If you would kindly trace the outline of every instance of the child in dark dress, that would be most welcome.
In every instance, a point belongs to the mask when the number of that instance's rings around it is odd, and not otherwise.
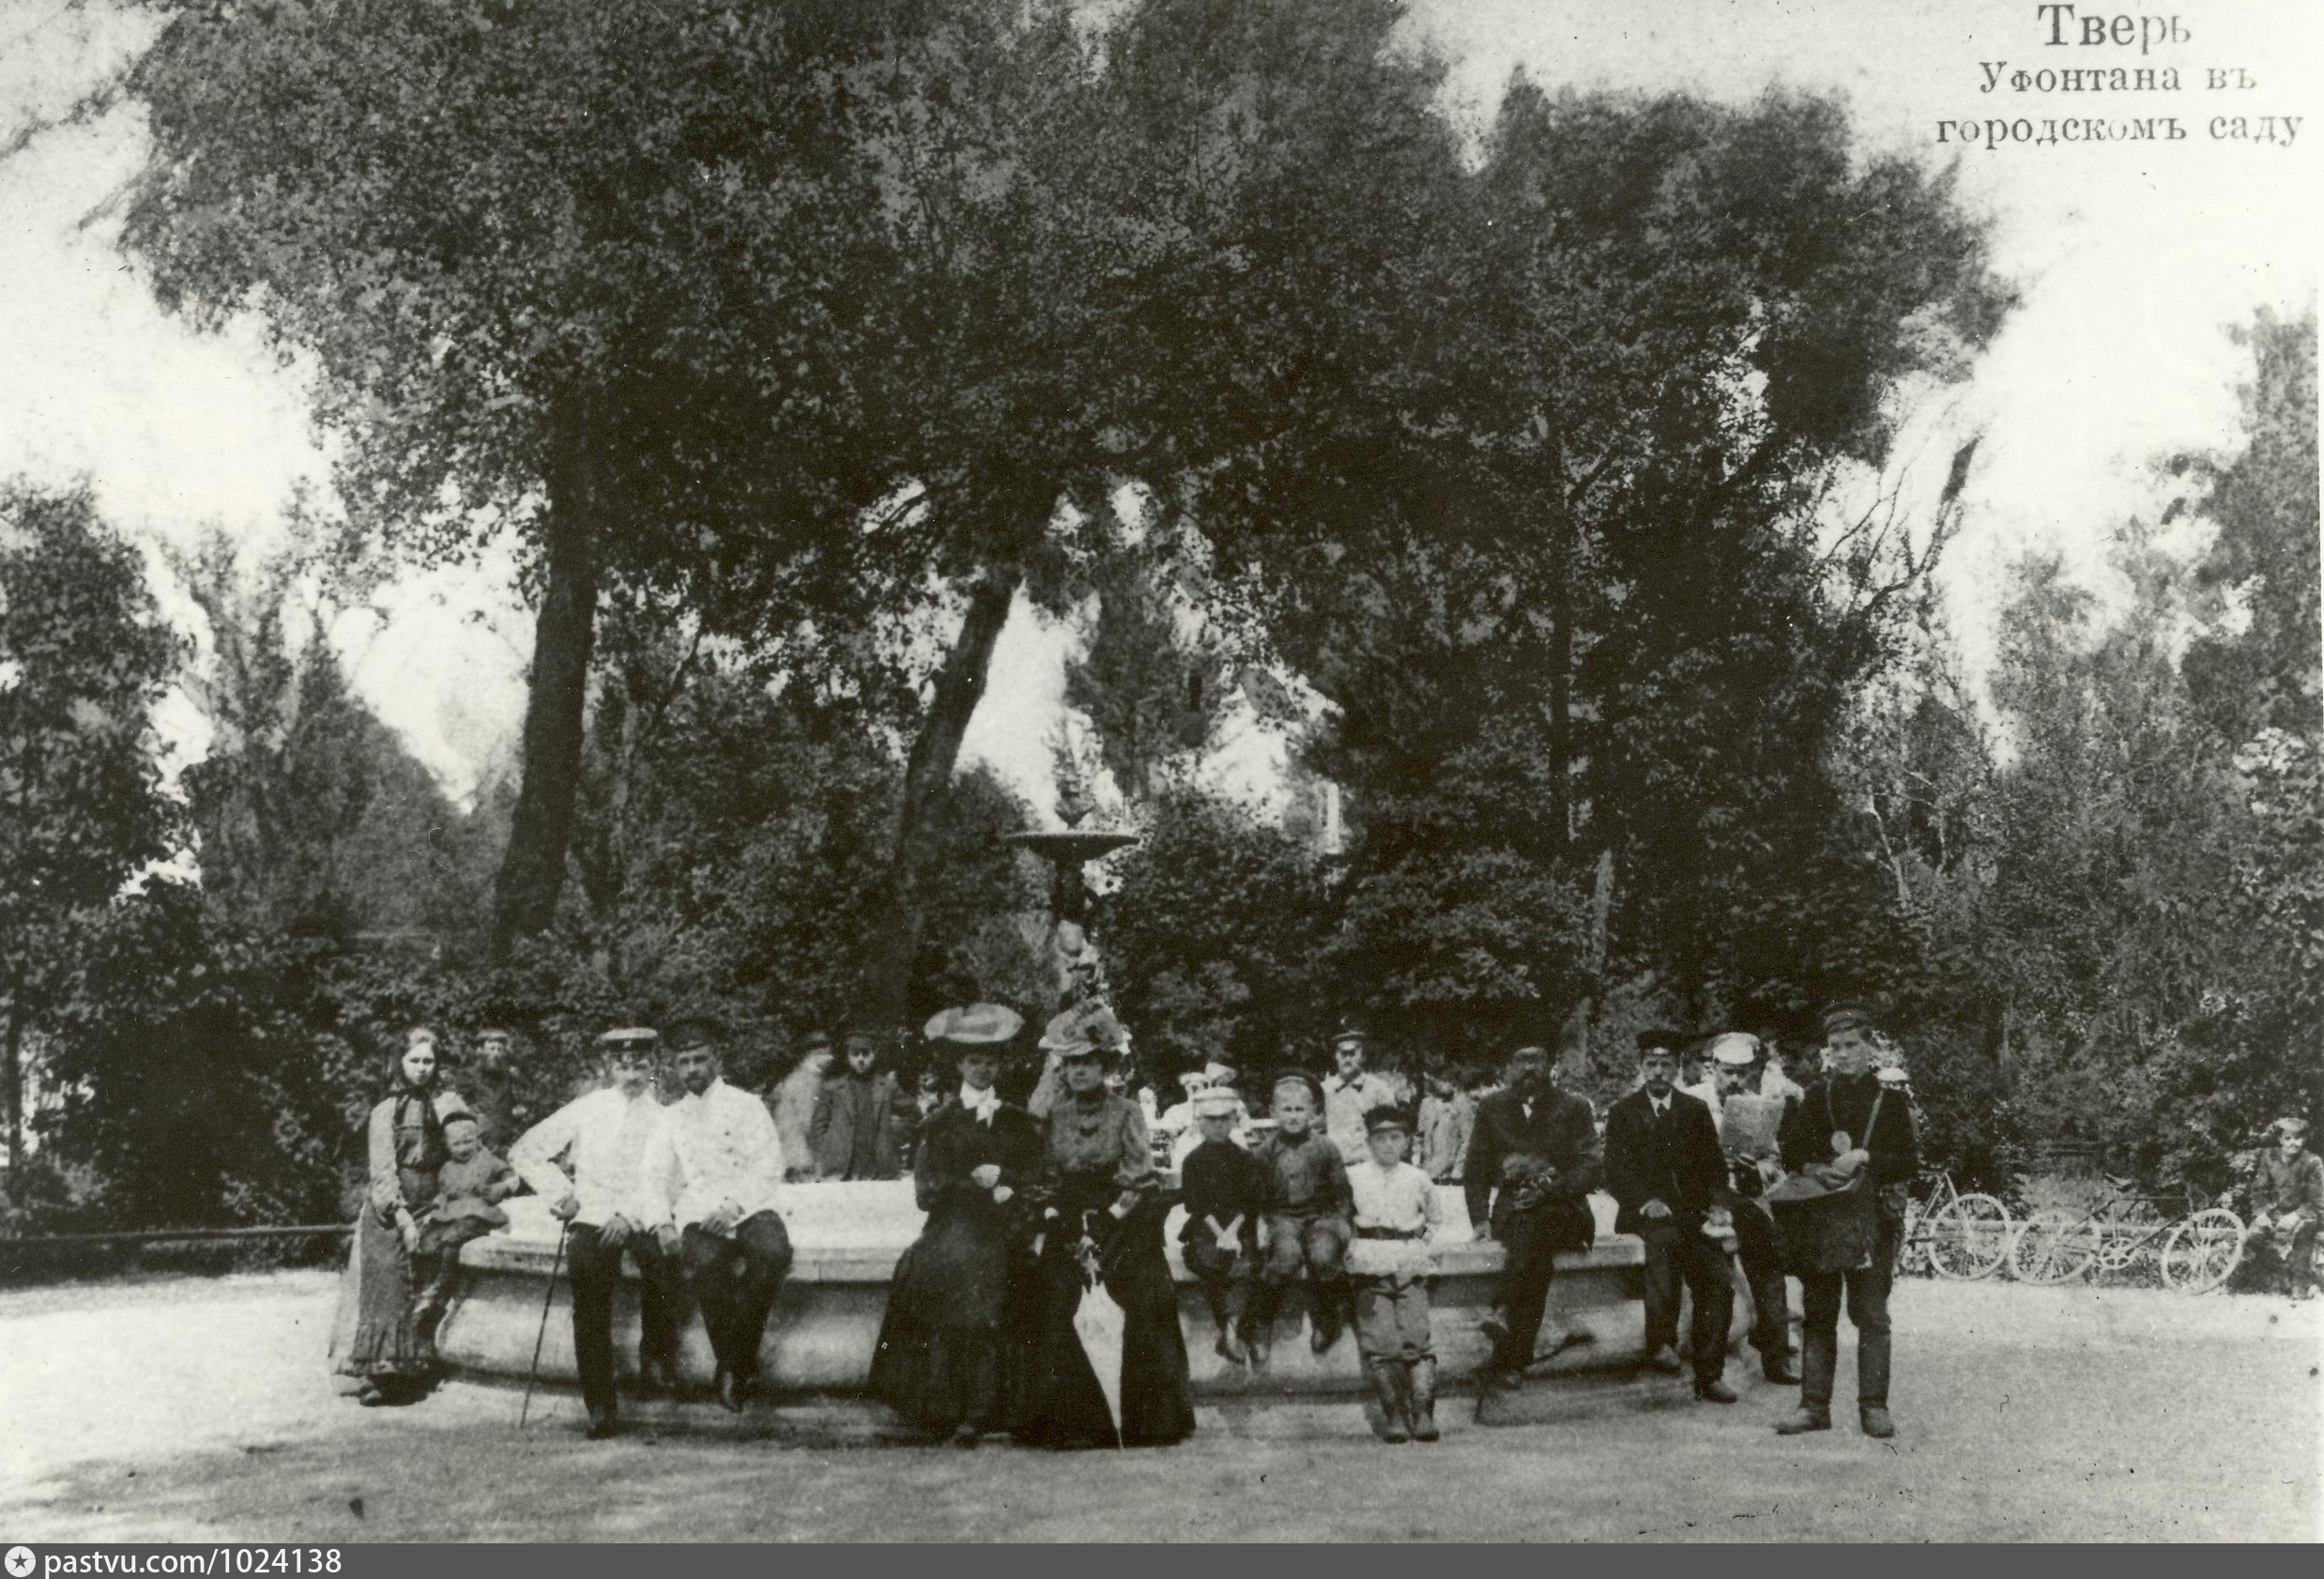
[[[458,1274],[460,1247],[510,1221],[497,1203],[522,1189],[522,1180],[503,1158],[483,1146],[479,1123],[466,1111],[451,1114],[444,1122],[445,1142],[451,1157],[439,1168],[436,1203],[421,1220],[417,1249],[414,1253],[415,1323],[425,1341],[433,1346],[435,1333],[449,1307]]]
[[[1265,1202],[1266,1173],[1256,1158],[1230,1138],[1241,1104],[1232,1090],[1216,1088],[1196,1094],[1190,1102],[1201,1140],[1181,1162],[1181,1182],[1186,1215],[1180,1235],[1185,1263],[1201,1285],[1218,1332],[1215,1352],[1233,1365],[1245,1365],[1248,1295],[1261,1248],[1260,1232]]]

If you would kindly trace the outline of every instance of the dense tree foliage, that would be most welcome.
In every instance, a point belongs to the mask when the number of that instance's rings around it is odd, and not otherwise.
[[[2257,323],[2244,445],[2165,465],[2208,535],[2192,559],[2155,527],[2124,533],[2133,607],[2117,621],[2041,562],[2013,586],[1988,716],[1957,678],[1928,576],[1958,520],[1974,443],[1909,507],[1891,440],[1917,400],[1965,372],[2012,301],[1949,176],[1858,149],[1835,101],[1780,91],[1743,106],[1511,86],[1474,146],[1441,113],[1445,65],[1411,42],[1394,0],[892,0],[291,1],[177,10],[127,79],[154,137],[125,238],[161,299],[208,326],[250,311],[315,374],[315,420],[340,443],[349,530],[329,566],[458,558],[514,532],[539,609],[521,761],[458,807],[351,692],[294,565],[238,567],[221,543],[174,565],[210,637],[186,680],[217,736],[183,786],[200,881],[125,881],[172,845],[145,719],[176,656],[84,498],[10,494],[6,621],[0,753],[12,806],[7,1002],[41,1048],[54,1157],[87,1170],[93,1216],[233,1221],[329,1211],[357,1117],[404,1025],[514,1028],[530,1100],[561,1096],[605,1023],[706,1014],[728,1028],[739,1080],[770,1082],[808,1029],[902,1028],[969,985],[1040,1017],[1054,1007],[1035,864],[998,843],[1033,813],[958,755],[1006,621],[1027,605],[1081,623],[1065,693],[1142,833],[1099,917],[1112,986],[1148,1073],[1320,1057],[1330,1016],[1370,1010],[1391,1053],[1482,1073],[1521,1021],[1596,1038],[1577,1078],[1612,1089],[1620,1031],[1647,1016],[1791,1034],[1839,991],[1891,998],[1941,1158],[1994,1180],[2065,1134],[2152,1175],[2205,1175],[2254,1121],[2317,1098],[2324,920],[2312,320]],[[1202,788],[1230,717],[1284,732],[1295,814],[1276,818]],[[69,586],[97,638],[46,643]],[[1312,813],[1327,788],[1348,809],[1341,841]]]
[[[140,867],[171,852],[174,811],[163,796],[150,714],[177,662],[178,641],[161,622],[137,552],[99,517],[88,491],[49,492],[12,482],[0,486],[0,996],[5,998],[0,1063],[9,1174],[22,1176],[26,1045],[50,1034],[58,1004],[71,989],[78,934]]]

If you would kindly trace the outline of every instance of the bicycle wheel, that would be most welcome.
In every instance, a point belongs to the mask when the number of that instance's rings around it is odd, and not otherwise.
[[[1989,1194],[1974,1193],[1960,1195],[1931,1218],[1927,1259],[1938,1276],[1954,1280],[1975,1280],[1988,1277],[2002,1265],[2011,1250],[2011,1219],[2006,1204]]]
[[[2097,1224],[2087,1218],[2053,1208],[2033,1213],[2019,1232],[2011,1252],[2011,1270],[2019,1280],[2033,1283],[2059,1283],[2084,1274],[2098,1256],[2100,1231]]]
[[[2161,1252],[2161,1270],[2165,1285],[2189,1295],[2209,1292],[2224,1284],[2240,1263],[2248,1234],[2241,1219],[2231,1210],[2215,1207],[2197,1212],[2173,1229]]]

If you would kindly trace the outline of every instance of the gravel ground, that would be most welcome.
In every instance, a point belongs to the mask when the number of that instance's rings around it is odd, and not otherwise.
[[[1536,1425],[1475,1426],[1466,1399],[1448,1403],[1446,1441],[1435,1448],[1378,1445],[1353,1403],[1203,1408],[1198,1438],[1181,1449],[1061,1457],[991,1444],[975,1452],[870,1444],[833,1414],[805,1409],[737,1426],[706,1406],[680,1426],[595,1446],[578,1437],[576,1403],[558,1396],[521,1433],[513,1391],[455,1385],[414,1409],[365,1411],[334,1395],[321,1359],[335,1286],[329,1274],[302,1272],[0,1293],[0,1539],[351,1541],[386,1539],[1029,1540],[1729,1540],[2316,1539],[2319,1534],[2319,1310],[2265,1297],[2184,1299],[2163,1292],[1906,1282],[1896,1300],[1898,1439],[1875,1445],[1851,1429],[1784,1441],[1768,1431],[1794,1395],[1751,1380],[1738,1406],[1629,1407],[1614,1388],[1583,1395],[1582,1418]]]

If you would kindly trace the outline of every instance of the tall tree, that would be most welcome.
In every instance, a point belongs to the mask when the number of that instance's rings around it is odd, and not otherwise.
[[[406,5],[397,0],[293,0],[278,7],[191,7],[170,20],[128,83],[146,111],[153,149],[123,232],[163,302],[213,326],[254,305],[280,346],[313,360],[318,423],[344,443],[339,492],[357,528],[407,555],[456,559],[499,531],[522,534],[538,608],[520,789],[497,888],[497,948],[547,926],[564,880],[599,601],[609,582],[674,587],[712,617],[781,623],[752,567],[797,552],[833,501],[874,498],[887,486],[886,453],[856,431],[848,360],[864,331],[865,217],[879,208],[875,173],[846,138],[852,69],[879,53],[912,5],[728,5],[653,0],[575,8],[524,0]]]
[[[0,1050],[10,1188],[23,1182],[27,1035],[41,1033],[71,971],[73,932],[90,912],[101,911],[141,866],[169,854],[177,820],[161,789],[151,714],[176,666],[181,644],[160,620],[138,553],[103,522],[86,487],[59,494],[14,482],[0,486],[0,995],[6,996]]]

